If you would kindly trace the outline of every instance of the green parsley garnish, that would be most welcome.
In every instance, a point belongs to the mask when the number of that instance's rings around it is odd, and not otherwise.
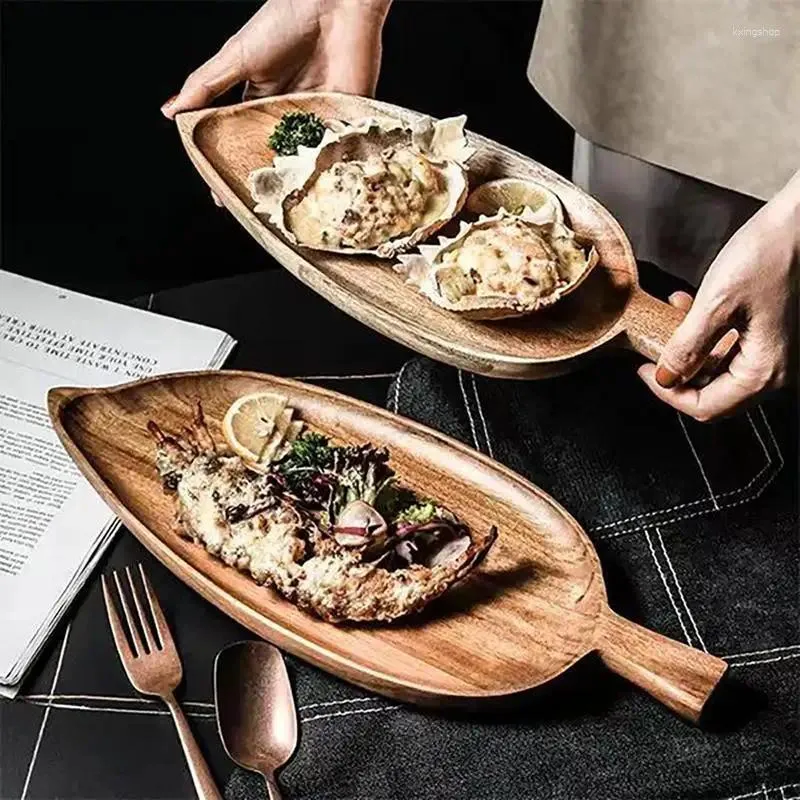
[[[306,507],[322,511],[325,516],[325,524],[333,524],[342,510],[352,501],[359,499],[373,506],[391,522],[397,514],[421,502],[414,492],[396,484],[394,470],[388,465],[389,453],[385,448],[377,448],[369,444],[346,447],[331,445],[329,438],[310,431],[293,442],[290,451],[273,466],[281,476],[287,487]]]
[[[269,138],[269,146],[281,156],[297,155],[298,146],[316,147],[322,139],[325,132],[325,126],[320,118],[309,112],[289,112],[285,113]]]
[[[399,513],[395,518],[395,522],[405,522],[415,524],[426,524],[430,522],[439,515],[439,510],[433,502],[429,501],[421,501],[408,507]]]

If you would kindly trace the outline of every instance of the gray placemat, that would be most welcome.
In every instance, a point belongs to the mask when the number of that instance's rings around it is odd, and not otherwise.
[[[607,581],[612,607],[662,633],[727,658],[731,668],[701,727],[691,726],[589,658],[562,678],[503,713],[448,715],[407,707],[345,687],[325,705],[301,709],[302,740],[295,758],[280,777],[288,797],[320,800],[481,799],[601,800],[763,798],[779,800],[798,796],[796,722],[800,635],[797,616],[797,500],[796,405],[788,391],[735,418],[703,425],[681,416],[653,398],[635,376],[631,358],[607,358],[578,373],[538,383],[495,382],[419,358],[406,362],[388,392],[387,407],[457,438],[503,462],[550,492],[576,516],[596,543]],[[228,787],[228,800],[250,800],[264,795],[260,779],[236,771]],[[325,696],[320,673],[300,665],[299,695]]]

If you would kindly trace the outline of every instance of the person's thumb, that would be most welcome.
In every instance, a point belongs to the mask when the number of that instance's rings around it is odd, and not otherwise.
[[[689,309],[687,314],[665,346],[659,359],[655,375],[656,382],[663,387],[668,388],[688,382],[701,368],[722,335],[730,329],[729,316],[722,305],[706,306],[698,297]]]
[[[217,96],[231,88],[245,78],[242,52],[235,35],[222,48],[218,53],[189,75],[179,93],[165,103],[161,108],[162,113],[171,120],[179,112],[205,107],[211,103]]]

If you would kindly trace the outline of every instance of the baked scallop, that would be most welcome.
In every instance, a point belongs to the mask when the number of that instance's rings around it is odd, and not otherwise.
[[[441,238],[438,245],[420,245],[418,254],[400,256],[395,269],[406,276],[406,280],[437,305],[471,319],[492,320],[522,316],[550,306],[578,285],[598,261],[595,248],[558,220],[543,223],[526,208],[518,215],[501,208],[498,213],[469,224],[462,222],[459,233],[452,239]]]
[[[249,177],[249,188],[256,203],[255,212],[266,217],[290,242],[315,249],[350,254],[370,254],[389,259],[418,245],[458,214],[467,198],[468,186],[465,164],[474,151],[467,144],[464,132],[465,116],[434,122],[427,117],[411,127],[394,118],[368,119],[354,125],[331,124],[316,148],[299,147],[297,156],[276,156],[272,166],[253,171]]]

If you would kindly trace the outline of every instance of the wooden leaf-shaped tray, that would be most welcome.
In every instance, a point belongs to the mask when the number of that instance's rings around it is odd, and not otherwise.
[[[576,521],[551,497],[503,466],[440,433],[355,399],[286,379],[246,372],[201,372],[159,377],[108,389],[52,389],[48,404],[55,431],[80,469],[132,533],[179,578],[254,633],[332,673],[388,696],[426,704],[470,703],[524,691],[556,677],[588,652],[598,651],[611,668],[628,677],[680,713],[694,720],[727,665],[721,660],[672,641],[621,618],[609,609],[600,564],[591,542]],[[394,468],[404,483],[452,508],[473,530],[482,531],[496,524],[500,536],[485,561],[473,574],[421,614],[394,625],[334,626],[307,614],[182,537],[176,531],[173,498],[164,493],[154,467],[154,444],[145,427],[151,418],[166,429],[179,430],[190,420],[196,401],[201,401],[213,435],[221,442],[220,422],[230,404],[242,394],[264,390],[282,392],[309,426],[347,444],[370,442],[389,447]]]
[[[247,231],[289,271],[336,306],[385,335],[432,358],[485,375],[518,378],[539,378],[573,369],[577,361],[606,344],[632,347],[654,360],[684,314],[647,294],[638,285],[637,267],[628,240],[616,220],[603,206],[564,178],[540,164],[485,137],[470,133],[468,142],[478,150],[469,162],[469,180],[472,187],[499,177],[531,178],[549,187],[561,200],[572,228],[594,242],[601,261],[578,289],[549,309],[520,319],[495,322],[469,321],[432,304],[392,270],[390,261],[364,256],[341,255],[292,246],[252,211],[255,204],[246,185],[249,172],[273,162],[267,138],[284,113],[299,110],[315,112],[319,117],[355,121],[378,113],[413,122],[421,116],[417,112],[374,100],[336,93],[301,93],[258,100],[233,106],[182,113],[176,120],[187,153],[210,188]]]

